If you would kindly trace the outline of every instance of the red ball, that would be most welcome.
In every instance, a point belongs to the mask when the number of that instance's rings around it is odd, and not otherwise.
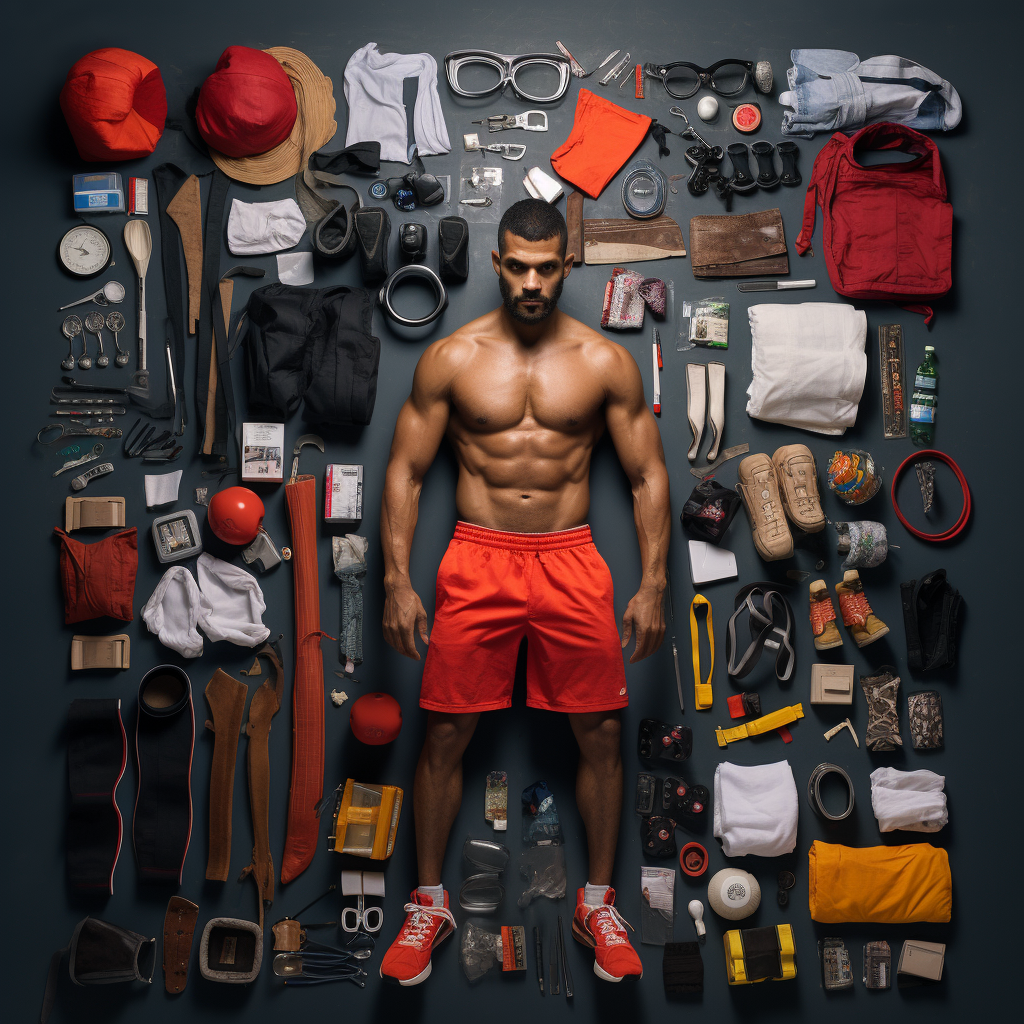
[[[382,745],[392,742],[399,734],[402,723],[401,709],[397,701],[390,695],[380,692],[364,694],[353,703],[350,714],[350,726],[355,736],[362,742],[369,745]]]
[[[229,544],[241,546],[248,545],[256,538],[265,513],[263,502],[258,495],[248,488],[237,486],[233,486],[215,494],[210,500],[208,510],[208,523],[213,533],[220,539]]]

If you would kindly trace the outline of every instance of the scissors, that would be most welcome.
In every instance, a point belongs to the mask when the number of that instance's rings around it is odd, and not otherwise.
[[[373,934],[377,933],[381,929],[383,921],[383,909],[375,906],[366,908],[364,895],[358,894],[356,907],[346,907],[342,909],[341,918],[341,925],[343,930],[348,933],[355,933],[361,931]]]
[[[84,427],[73,422],[56,422],[47,424],[39,430],[36,436],[38,442],[47,445],[53,445],[65,437],[82,436],[95,436],[109,439],[119,437],[123,434],[121,428],[105,427]],[[51,436],[47,436],[51,431],[57,431]]]

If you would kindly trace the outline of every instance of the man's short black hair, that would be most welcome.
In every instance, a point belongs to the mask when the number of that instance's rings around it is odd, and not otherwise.
[[[541,241],[557,237],[559,241],[562,257],[566,255],[568,233],[565,219],[559,210],[551,204],[534,198],[527,198],[517,202],[507,209],[502,216],[498,231],[498,246],[499,256],[504,254],[506,232],[528,241]]]

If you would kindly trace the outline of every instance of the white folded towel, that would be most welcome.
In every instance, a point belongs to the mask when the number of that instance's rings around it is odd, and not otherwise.
[[[792,852],[796,846],[799,802],[790,762],[786,760],[766,765],[742,766],[724,762],[716,770],[714,785],[714,836],[721,839],[724,855],[731,857],[750,855],[773,857]]]
[[[936,832],[948,823],[947,802],[944,787],[945,777],[924,769],[906,772],[889,767],[875,769],[870,775],[872,808],[881,832],[898,830],[924,832]]]

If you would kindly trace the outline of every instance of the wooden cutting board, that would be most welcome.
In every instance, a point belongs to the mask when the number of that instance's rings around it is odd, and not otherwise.
[[[591,219],[584,220],[584,258],[587,265],[613,264],[650,260],[654,260],[687,255],[680,226],[670,217],[662,216],[649,220],[637,220],[625,218]]]

